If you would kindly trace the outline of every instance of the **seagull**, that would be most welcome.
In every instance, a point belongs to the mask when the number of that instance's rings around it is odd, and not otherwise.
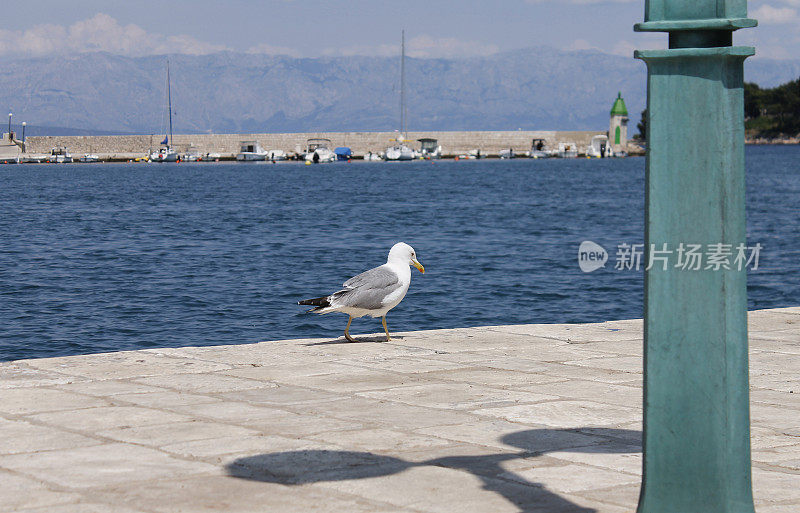
[[[381,317],[387,340],[391,341],[386,321],[386,313],[399,304],[408,291],[411,279],[410,264],[424,274],[425,270],[422,264],[417,260],[415,250],[409,245],[401,241],[391,248],[386,263],[362,273],[346,281],[343,285],[343,289],[327,296],[299,301],[299,305],[315,306],[309,312],[324,314],[335,312],[340,312],[350,315],[343,335],[349,342],[356,342],[349,334],[350,325],[353,319],[365,316]]]

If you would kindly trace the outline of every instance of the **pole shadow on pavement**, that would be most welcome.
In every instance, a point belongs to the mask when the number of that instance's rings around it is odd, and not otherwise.
[[[534,459],[548,453],[557,452],[616,454],[641,452],[641,431],[604,428],[574,428],[570,429],[533,429],[507,434],[500,439],[504,444],[518,448],[520,452],[443,457],[435,458],[420,462],[410,462],[399,458],[367,452],[327,450],[305,450],[269,453],[239,458],[227,465],[228,474],[233,477],[256,481],[294,486],[315,483],[365,479],[392,476],[415,467],[433,466],[469,472],[481,480],[484,489],[496,493],[524,511],[540,511],[590,513],[597,510],[583,507],[547,489],[543,484],[530,481],[503,468],[502,463],[522,459]],[[571,434],[595,436],[594,441],[575,447],[565,447],[563,435]],[[409,496],[414,495],[414,489],[409,489]],[[424,501],[426,497],[420,496],[418,501]]]

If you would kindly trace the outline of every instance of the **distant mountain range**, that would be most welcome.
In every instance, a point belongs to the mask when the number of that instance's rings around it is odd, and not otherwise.
[[[175,133],[220,133],[393,130],[399,128],[399,58],[369,57],[294,58],[229,52],[202,56],[170,55]],[[561,51],[543,46],[478,58],[458,59],[407,59],[407,117],[409,130],[601,130],[607,127],[608,113],[618,90],[623,94],[634,126],[645,103],[646,65],[634,59],[592,51]],[[0,60],[0,103],[15,112],[14,122],[28,121],[28,134],[105,133],[163,133],[166,129],[165,68],[167,56],[127,57],[102,53],[88,53],[62,57]],[[746,79],[766,87],[777,85],[800,76],[800,60],[784,61],[754,59],[746,64]]]

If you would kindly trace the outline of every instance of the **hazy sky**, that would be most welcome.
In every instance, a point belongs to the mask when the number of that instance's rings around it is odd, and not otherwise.
[[[209,53],[224,49],[303,56],[334,55],[396,55],[401,28],[406,28],[410,55],[421,57],[451,57],[492,54],[498,51],[542,45],[565,49],[595,48],[612,53],[630,56],[634,48],[665,48],[665,35],[633,33],[632,25],[642,20],[644,0],[425,0],[383,1],[287,0],[255,1],[169,0],[80,0],[74,3],[61,0],[31,0],[4,4],[0,28],[0,55],[41,55],[73,51],[102,50],[125,55],[172,53]],[[760,20],[760,28],[737,31],[734,37],[735,44],[755,45],[759,56],[775,58],[797,58],[800,52],[800,0],[750,0],[750,15]]]

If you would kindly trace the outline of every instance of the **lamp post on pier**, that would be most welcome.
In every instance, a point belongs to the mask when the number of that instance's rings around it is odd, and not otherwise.
[[[24,144],[25,140],[25,136],[26,122],[23,122],[22,125],[22,141]]]
[[[749,435],[749,413],[746,268],[687,270],[671,265],[654,264],[645,274],[645,309],[643,478],[638,513],[753,513]],[[645,21],[634,26],[636,31],[669,32],[669,49],[635,52],[648,66],[648,112],[645,237],[648,263],[654,250],[677,249],[681,244],[722,245],[733,250],[745,243],[743,85],[743,61],[756,51],[750,47],[732,47],[732,34],[736,29],[754,27],[757,21],[747,18],[746,0],[646,0]]]
[[[9,140],[13,139],[12,138],[11,134],[12,134],[11,128],[12,124],[12,121],[13,113],[9,112],[8,117],[9,119],[8,124],[8,128]]]

